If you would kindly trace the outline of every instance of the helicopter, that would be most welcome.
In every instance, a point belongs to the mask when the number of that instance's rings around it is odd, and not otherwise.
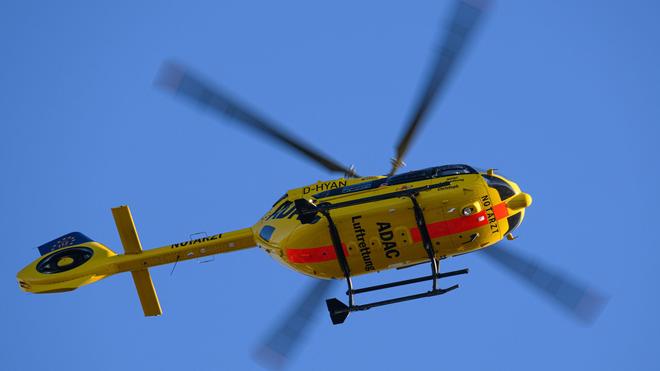
[[[238,230],[203,236],[151,249],[143,249],[129,207],[125,206],[113,207],[112,212],[124,251],[121,255],[78,231],[66,234],[38,247],[41,256],[16,274],[21,290],[33,293],[54,293],[70,291],[118,273],[131,272],[144,316],[159,316],[162,311],[149,271],[152,267],[258,247],[290,269],[318,279],[287,318],[264,343],[262,350],[275,358],[284,359],[295,345],[310,319],[313,308],[324,296],[333,281],[345,281],[347,302],[334,298],[327,299],[326,304],[331,322],[336,325],[344,323],[350,313],[445,294],[457,289],[458,285],[440,287],[442,279],[467,274],[468,269],[440,272],[440,262],[444,259],[480,251],[545,293],[579,319],[590,322],[603,307],[604,297],[541,265],[502,247],[492,247],[501,241],[515,239],[513,232],[522,222],[533,200],[517,183],[491,169],[482,169],[465,164],[441,165],[397,174],[412,142],[482,20],[486,3],[458,0],[445,37],[439,48],[428,80],[399,141],[388,172],[383,175],[360,176],[354,167],[343,165],[301,140],[179,64],[165,63],[157,79],[158,85],[219,115],[232,119],[289,149],[341,177],[309,184],[288,190],[253,226]],[[359,288],[353,286],[352,277],[393,269],[402,269],[427,263],[430,269],[429,275]],[[356,295],[429,281],[431,290],[374,302],[358,304]]]

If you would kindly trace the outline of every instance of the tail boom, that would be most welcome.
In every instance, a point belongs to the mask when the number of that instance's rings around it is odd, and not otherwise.
[[[152,249],[145,250],[138,254],[130,254],[116,255],[112,260],[117,272],[126,272],[198,258],[219,254],[228,253],[257,246],[251,228],[244,229],[181,242]]]

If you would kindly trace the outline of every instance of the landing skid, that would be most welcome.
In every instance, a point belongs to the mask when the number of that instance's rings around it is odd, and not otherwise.
[[[335,298],[326,300],[327,307],[333,324],[340,324],[344,322],[350,312],[367,310],[372,308],[407,301],[444,294],[459,287],[457,284],[445,289],[439,288],[436,281],[440,278],[458,275],[467,274],[469,269],[465,269],[444,273],[438,273],[438,262],[427,227],[422,209],[417,199],[420,191],[446,186],[450,182],[446,182],[428,186],[399,191],[388,194],[370,197],[358,200],[343,202],[335,204],[323,203],[317,206],[303,199],[296,200],[295,204],[299,215],[298,219],[304,224],[311,223],[319,213],[327,219],[329,232],[338,262],[344,275],[348,288],[346,293],[348,297],[348,305]],[[424,249],[430,261],[432,274],[427,276],[357,289],[353,289],[350,268],[344,252],[338,230],[330,214],[330,210],[364,203],[368,203],[396,197],[408,197],[412,203],[416,223],[421,235]],[[375,291],[425,281],[432,280],[432,289],[426,292],[359,305],[354,303],[354,295],[366,292]]]
[[[326,304],[333,324],[340,324],[344,322],[350,312],[362,311],[381,306],[434,296],[441,295],[458,288],[458,283],[445,289],[441,288],[435,288],[426,292],[379,301],[360,305],[352,304],[347,305],[336,298],[326,300]],[[353,302],[353,295],[368,292],[374,291],[431,280],[436,280],[441,278],[465,274],[469,273],[467,268],[459,270],[416,278],[356,289],[349,289],[346,293],[349,297],[349,302]]]

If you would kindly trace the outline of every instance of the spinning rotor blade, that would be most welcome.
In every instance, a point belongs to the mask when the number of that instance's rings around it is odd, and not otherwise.
[[[487,256],[523,280],[560,305],[576,318],[587,324],[593,323],[606,304],[608,299],[594,290],[580,284],[563,274],[544,266],[528,257],[523,256],[518,253],[512,251],[505,245],[500,245],[482,250]]]
[[[392,167],[388,175],[393,175],[399,167],[403,166],[403,159],[414,136],[434,102],[436,96],[440,93],[452,71],[456,61],[460,56],[468,42],[471,35],[478,25],[482,13],[488,1],[464,0],[457,2],[455,11],[445,38],[437,52],[435,63],[428,79],[424,90],[417,104],[413,114],[405,127],[405,133],[401,138],[396,149],[396,157],[392,159]]]
[[[265,119],[217,88],[213,87],[192,74],[183,67],[172,63],[165,63],[162,68],[156,81],[157,85],[164,87],[186,97],[204,107],[212,109],[216,113],[235,119],[248,127],[277,142],[304,155],[332,172],[341,172],[349,176],[357,176],[353,168],[344,166],[317,151],[307,144],[289,134],[276,124]]]
[[[280,369],[284,367],[291,353],[304,337],[310,323],[314,319],[314,315],[318,313],[327,293],[335,282],[332,280],[324,280],[318,279],[310,285],[309,285],[296,304],[291,308],[289,313],[264,342],[260,345],[255,353],[255,358],[264,366],[273,369]]]

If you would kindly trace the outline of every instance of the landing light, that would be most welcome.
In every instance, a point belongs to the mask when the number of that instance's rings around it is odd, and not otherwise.
[[[468,216],[472,214],[474,211],[475,210],[471,207],[466,207],[462,209],[462,213],[464,216]]]

